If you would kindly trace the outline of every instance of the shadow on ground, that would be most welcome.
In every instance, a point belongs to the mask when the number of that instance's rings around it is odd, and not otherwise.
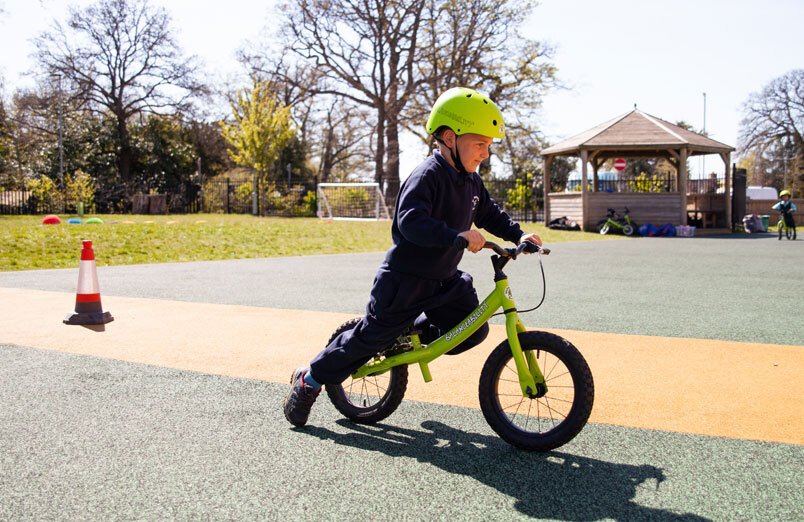
[[[431,464],[449,473],[468,476],[515,499],[515,508],[526,516],[573,521],[606,519],[623,520],[692,521],[710,520],[693,514],[682,514],[640,505],[634,501],[638,488],[660,488],[665,476],[662,469],[649,465],[639,466],[613,463],[554,451],[546,453],[528,453],[516,450],[498,438],[459,430],[435,421],[422,422],[422,431],[381,424],[369,426],[355,424],[342,420],[337,423],[350,430],[346,433],[337,433],[326,428],[310,426],[300,431],[323,440],[330,440],[338,444],[370,451],[377,451],[393,457],[407,457]],[[439,491],[427,492],[436,495]]]

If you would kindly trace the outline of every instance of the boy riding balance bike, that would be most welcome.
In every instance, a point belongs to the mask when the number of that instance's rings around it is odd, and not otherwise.
[[[479,92],[465,88],[452,88],[441,95],[432,108],[425,128],[438,144],[432,154],[418,166],[401,186],[392,221],[392,244],[376,274],[364,317],[343,324],[309,365],[294,370],[283,412],[293,426],[303,427],[323,386],[340,412],[355,422],[377,422],[394,411],[401,401],[407,381],[407,364],[418,363],[426,382],[431,379],[427,364],[442,354],[459,354],[481,343],[489,333],[488,320],[501,307],[506,316],[507,341],[492,353],[481,381],[481,408],[492,427],[508,442],[524,449],[547,450],[565,443],[579,432],[591,413],[593,390],[591,371],[573,345],[551,334],[524,332],[502,267],[522,253],[541,252],[541,240],[536,234],[526,233],[492,200],[476,170],[489,157],[492,141],[506,137],[503,116],[494,102]],[[494,249],[495,291],[480,304],[470,275],[457,269],[464,250],[476,253],[485,247]],[[508,250],[486,241],[479,228],[518,245]],[[552,387],[548,373],[557,368],[567,382]],[[374,394],[361,393],[367,386],[375,384],[384,378]],[[513,397],[501,392],[511,380],[514,384]],[[558,399],[551,404],[547,398],[551,389]],[[512,401],[521,405],[511,410]],[[524,427],[516,421],[525,418]]]

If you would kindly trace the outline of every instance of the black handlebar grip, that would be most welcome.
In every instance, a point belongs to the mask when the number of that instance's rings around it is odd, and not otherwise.
[[[525,243],[524,251],[530,253],[535,253],[539,251],[540,250],[539,246],[535,244],[528,241],[523,242]]]
[[[538,246],[526,240],[524,243],[525,244],[524,251],[530,253],[534,253],[539,252],[545,255],[550,255],[550,249]]]
[[[466,249],[468,247],[469,243],[466,239],[460,236],[456,236],[455,241],[454,239],[453,246],[456,248],[460,250]]]

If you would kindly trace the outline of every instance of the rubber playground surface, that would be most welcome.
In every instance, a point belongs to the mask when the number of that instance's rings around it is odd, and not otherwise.
[[[310,360],[340,323],[361,313],[382,253],[98,268],[103,305],[116,319],[101,329],[62,325],[61,320],[73,310],[78,269],[58,270],[0,273],[0,519],[85,519],[494,520],[804,520],[804,245],[761,236],[560,243],[544,261],[548,293],[543,307],[522,317],[528,328],[552,331],[572,341],[587,358],[595,378],[596,398],[590,423],[573,442],[548,454],[518,452],[493,435],[477,407],[477,383],[484,358],[505,337],[500,324],[494,325],[487,341],[462,356],[440,358],[431,365],[434,381],[426,384],[412,366],[408,395],[400,409],[378,426],[358,426],[342,420],[323,395],[315,405],[307,429],[291,429],[280,409],[292,369]],[[542,298],[537,256],[526,256],[506,269],[520,310],[531,307]],[[473,274],[481,299],[492,287],[487,253],[466,254],[461,268]]]

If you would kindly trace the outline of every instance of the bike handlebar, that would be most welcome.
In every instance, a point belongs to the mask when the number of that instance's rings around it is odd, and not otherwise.
[[[490,249],[501,256],[514,259],[524,251],[531,253],[540,253],[545,255],[549,255],[550,249],[544,248],[528,241],[524,241],[514,248],[504,248],[494,242],[486,241],[483,247],[485,249]],[[457,235],[453,245],[459,249],[465,249],[468,245],[468,241],[464,238]]]

